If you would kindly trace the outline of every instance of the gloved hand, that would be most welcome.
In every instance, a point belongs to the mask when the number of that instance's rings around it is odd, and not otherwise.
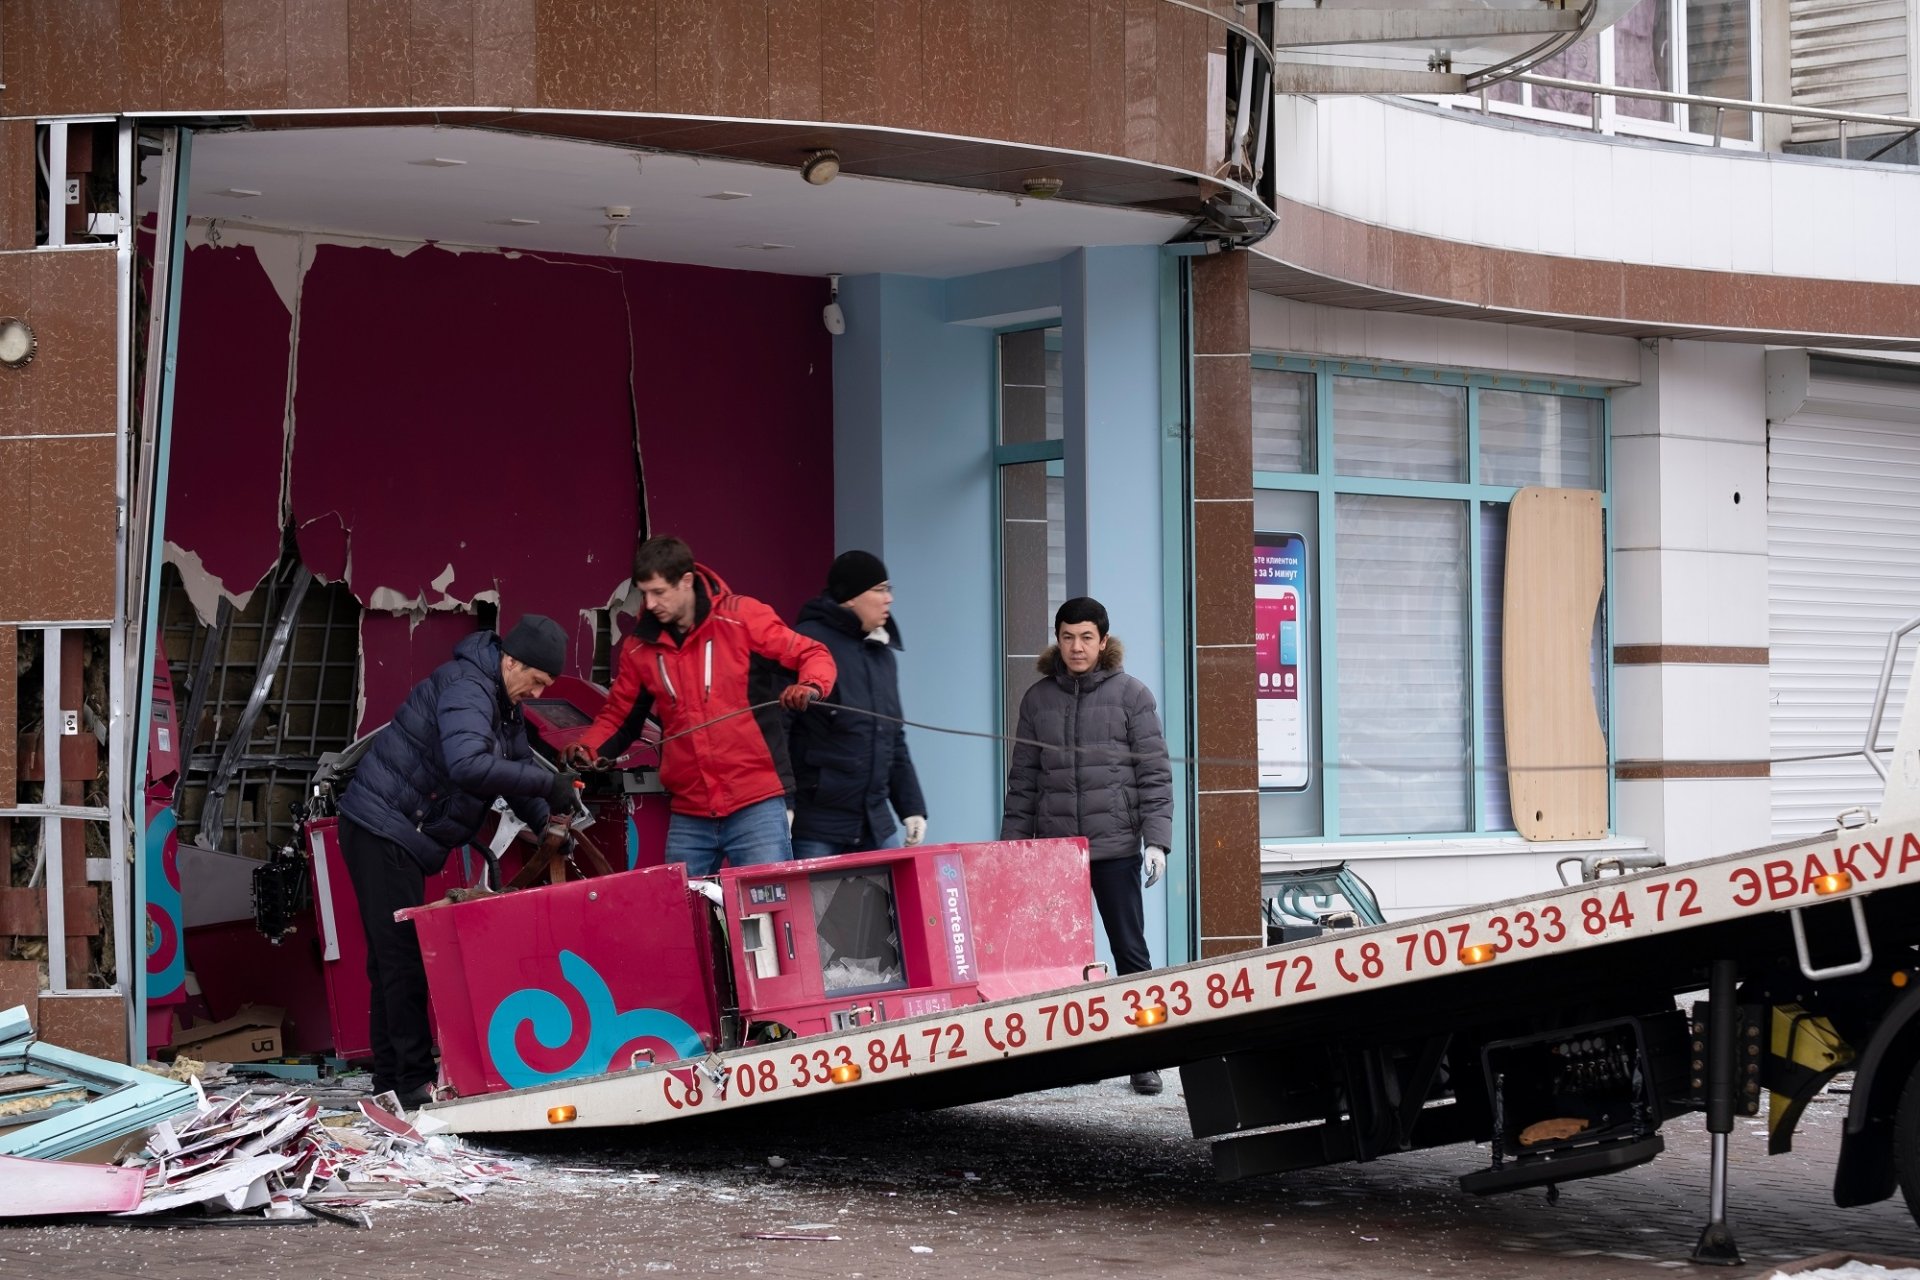
[[[1145,887],[1151,887],[1157,883],[1165,872],[1167,861],[1167,852],[1159,847],[1148,846],[1145,851],[1144,859],[1145,875]]]
[[[572,814],[576,806],[576,784],[579,775],[570,769],[558,771],[553,781],[547,798],[551,818],[560,819]]]
[[[811,684],[795,683],[783,691],[780,697],[780,703],[785,710],[792,712],[804,712],[812,702],[821,696],[820,690]]]
[[[790,836],[794,825],[796,813],[794,808],[788,807],[785,811],[787,829]]]
[[[593,750],[581,742],[575,742],[564,749],[561,755],[563,762],[576,769],[586,769],[595,767],[597,758]]]
[[[903,818],[903,824],[905,833],[903,842],[905,847],[911,847],[919,845],[925,837],[927,821],[924,816],[914,815]]]

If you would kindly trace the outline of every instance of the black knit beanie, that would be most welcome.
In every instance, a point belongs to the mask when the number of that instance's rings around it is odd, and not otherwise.
[[[501,649],[504,654],[551,677],[562,675],[566,664],[566,636],[560,625],[548,617],[530,614],[523,616],[501,641]]]
[[[833,563],[827,576],[826,591],[833,600],[842,604],[884,582],[888,581],[889,575],[884,563],[877,557],[860,549],[841,554]]]

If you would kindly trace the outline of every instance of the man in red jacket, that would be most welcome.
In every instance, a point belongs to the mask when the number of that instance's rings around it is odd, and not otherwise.
[[[770,715],[768,727],[749,710],[749,670],[756,655],[795,672],[796,680],[779,698],[784,709],[797,712],[831,691],[838,673],[825,646],[790,629],[762,602],[731,592],[715,572],[696,562],[687,543],[665,535],[645,540],[636,551],[633,577],[645,607],[633,634],[622,644],[613,692],[592,726],[567,753],[574,762],[619,757],[653,714],[663,729],[662,783],[672,798],[666,859],[685,864],[689,876],[714,875],[723,859],[736,866],[789,860],[791,845],[785,800],[786,788],[768,732],[785,733],[782,718]]]

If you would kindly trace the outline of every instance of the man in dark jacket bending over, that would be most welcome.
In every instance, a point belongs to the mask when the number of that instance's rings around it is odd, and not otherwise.
[[[794,719],[789,743],[797,788],[792,832],[794,856],[801,859],[920,844],[926,833],[925,801],[905,740],[894,651],[902,649],[897,622],[891,618],[892,590],[884,563],[869,552],[854,550],[837,557],[829,571],[825,593],[803,606],[795,630],[823,644],[832,656],[838,679],[831,695]]]
[[[1122,670],[1122,645],[1109,634],[1108,613],[1098,601],[1082,596],[1064,603],[1055,615],[1055,643],[1037,662],[1043,678],[1028,689],[1021,702],[1007,787],[1000,839],[1082,836],[1090,843],[1092,891],[1120,975],[1151,968],[1145,939],[1141,873],[1144,862],[1148,887],[1163,875],[1172,831],[1171,768],[1155,701],[1148,687]],[[1141,1093],[1158,1094],[1162,1088],[1157,1071],[1133,1075],[1132,1086]]]
[[[533,761],[518,703],[545,690],[565,665],[565,634],[556,622],[538,615],[526,615],[504,638],[491,631],[478,632],[457,644],[453,657],[415,687],[359,765],[340,803],[340,839],[367,937],[375,1092],[394,1089],[408,1110],[424,1102],[436,1071],[432,1050],[426,981],[415,927],[394,921],[394,912],[423,903],[426,877],[440,872],[451,850],[473,839],[496,795],[507,798],[517,816],[536,829],[573,806],[573,773],[557,773]]]

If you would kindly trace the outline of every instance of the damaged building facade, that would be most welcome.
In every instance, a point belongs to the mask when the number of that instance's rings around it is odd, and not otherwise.
[[[1265,876],[1345,860],[1399,916],[1541,888],[1564,856],[1706,856],[1811,828],[1871,777],[1852,763],[1774,771],[1772,757],[1822,751],[1860,712],[1887,620],[1920,610],[1905,489],[1920,482],[1920,410],[1899,353],[1919,347],[1920,199],[1908,168],[1818,154],[1820,139],[1754,112],[1716,130],[1702,110],[1524,85],[1466,98],[1273,94],[1256,40],[1268,6],[1101,0],[344,4],[267,0],[140,4],[0,5],[0,318],[0,454],[17,483],[0,569],[0,644],[20,676],[0,691],[1,1007],[32,997],[49,1036],[117,1058],[158,1043],[181,1005],[217,1019],[262,999],[289,1010],[288,1049],[334,1049],[310,934],[270,945],[253,925],[250,871],[289,840],[316,762],[375,728],[466,633],[540,612],[569,627],[572,674],[607,683],[636,536],[677,533],[732,585],[793,617],[839,549],[881,554],[896,586],[907,714],[966,734],[1006,733],[1061,599],[1098,595],[1168,725],[1178,805],[1171,874],[1147,899],[1156,964],[1245,949],[1266,940]],[[1006,762],[992,739],[911,729],[935,841],[992,838]],[[1874,603],[1823,642],[1819,564],[1850,545]],[[1579,78],[1629,64],[1652,0],[1542,71]],[[1766,96],[1763,23],[1748,23],[1744,97]],[[1839,207],[1868,223],[1839,250],[1821,221]],[[1883,497],[1842,502],[1870,467]]]

